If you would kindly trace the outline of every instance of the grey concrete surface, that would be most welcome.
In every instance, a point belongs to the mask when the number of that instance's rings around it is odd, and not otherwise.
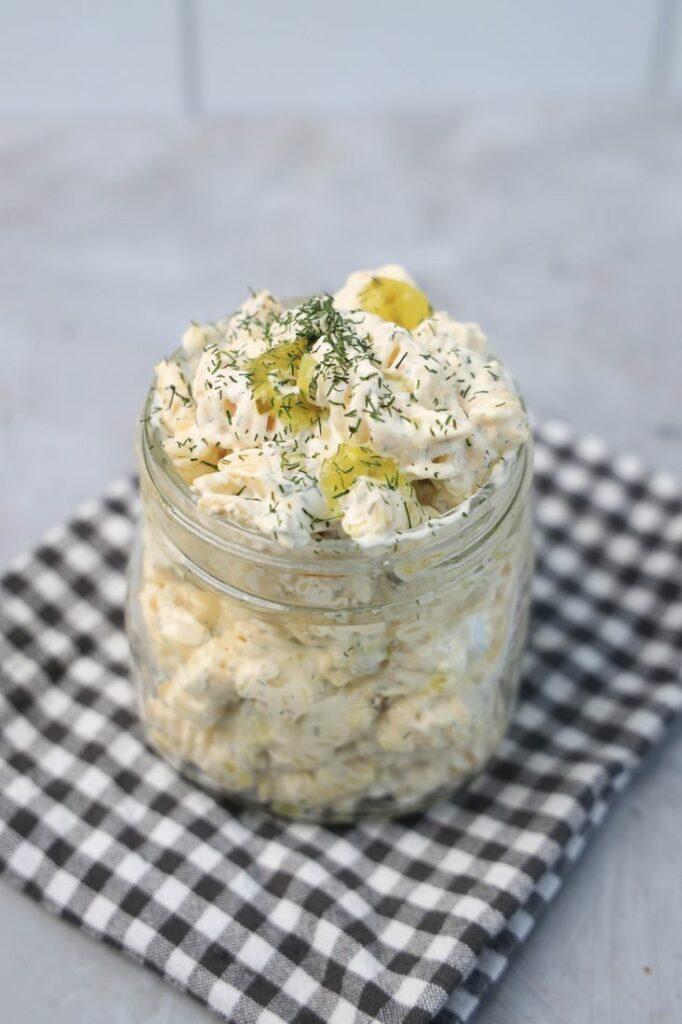
[[[0,422],[4,484],[0,496],[0,565],[37,539],[40,533],[133,464],[131,435],[154,360],[173,348],[186,321],[228,312],[252,284],[287,295],[334,285],[351,269],[394,259],[405,263],[439,303],[462,317],[479,319],[517,376],[535,414],[559,416],[658,466],[682,474],[682,289],[679,284],[682,225],[682,108],[545,105],[449,114],[322,119],[214,119],[183,128],[159,120],[0,125]],[[619,804],[479,1017],[482,1024],[674,1024],[682,1002],[682,892],[678,858],[682,842],[682,728],[678,728]],[[207,1020],[209,1013],[140,968],[54,919],[4,884],[0,886],[0,981],[4,1019],[30,1024],[125,1024]]]

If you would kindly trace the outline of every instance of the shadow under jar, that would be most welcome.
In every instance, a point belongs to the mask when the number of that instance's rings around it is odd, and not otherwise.
[[[130,568],[127,617],[141,715],[149,743],[174,766],[203,786],[240,803],[267,807],[276,813],[300,820],[338,822],[411,813],[445,796],[483,767],[503,737],[514,705],[527,626],[532,568],[529,497],[532,457],[530,443],[511,455],[495,482],[482,487],[467,503],[425,526],[399,534],[393,544],[362,549],[350,541],[325,541],[292,551],[263,535],[199,511],[192,490],[176,475],[146,416],[141,423],[138,446],[143,515]]]

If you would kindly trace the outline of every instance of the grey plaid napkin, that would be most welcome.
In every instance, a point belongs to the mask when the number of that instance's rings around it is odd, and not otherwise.
[[[540,429],[537,447],[537,572],[532,630],[521,699],[512,729],[487,771],[459,795],[410,820],[331,828],[285,823],[253,810],[236,812],[185,781],[146,748],[137,722],[122,619],[125,565],[133,528],[136,489],[130,480],[113,485],[101,500],[89,503],[4,576],[0,593],[2,668],[0,707],[0,865],[30,896],[170,978],[234,1024],[342,1024],[367,1021],[452,1024],[466,1020],[529,930],[607,805],[682,704],[682,496],[670,476],[647,476],[632,459],[609,459],[598,441],[574,439],[556,424]]]

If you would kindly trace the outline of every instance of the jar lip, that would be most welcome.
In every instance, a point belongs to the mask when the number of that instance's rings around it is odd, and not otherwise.
[[[444,557],[451,557],[454,545],[463,552],[481,543],[484,538],[494,532],[511,509],[529,477],[531,462],[532,438],[521,444],[504,463],[498,463],[499,470],[469,498],[454,508],[420,526],[396,533],[390,542],[363,547],[351,539],[325,539],[305,547],[290,548],[260,532],[226,519],[203,512],[198,508],[196,495],[175,469],[170,458],[154,436],[150,413],[154,388],[152,384],[147,396],[137,435],[138,460],[142,479],[149,481],[171,517],[197,538],[222,550],[263,563],[292,570],[309,571],[315,565],[323,576],[395,560],[408,555],[436,559],[440,548]],[[491,505],[490,498],[499,505],[492,520],[486,515]]]

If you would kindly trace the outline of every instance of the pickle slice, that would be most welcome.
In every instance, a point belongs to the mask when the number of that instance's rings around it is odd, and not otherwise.
[[[385,277],[373,277],[360,296],[361,308],[366,311],[409,330],[416,328],[432,311],[428,298],[423,292],[410,283]]]
[[[282,386],[295,383],[299,365],[305,348],[305,339],[297,339],[296,341],[276,346],[252,359],[248,369],[252,390],[259,412],[267,412],[273,410],[276,389],[271,376]]]
[[[254,400],[259,413],[274,413],[286,429],[293,433],[309,428],[321,420],[323,412],[308,401],[298,382],[300,368],[305,358],[306,339],[298,339],[274,347],[251,360],[248,371]]]
[[[300,393],[289,392],[285,394],[276,396],[273,405],[273,410],[287,430],[294,434],[314,426],[324,419],[328,414],[327,410],[322,410],[308,402]]]
[[[338,502],[350,489],[357,479],[364,477],[371,479],[393,490],[400,490],[406,500],[417,502],[416,497],[410,481],[403,475],[394,459],[381,456],[370,447],[357,445],[351,442],[342,442],[334,455],[322,462],[319,479],[320,488],[333,515],[340,515]]]
[[[302,394],[307,401],[312,399],[311,389],[319,365],[311,353],[305,352],[302,356],[300,362],[297,375],[297,384]]]

